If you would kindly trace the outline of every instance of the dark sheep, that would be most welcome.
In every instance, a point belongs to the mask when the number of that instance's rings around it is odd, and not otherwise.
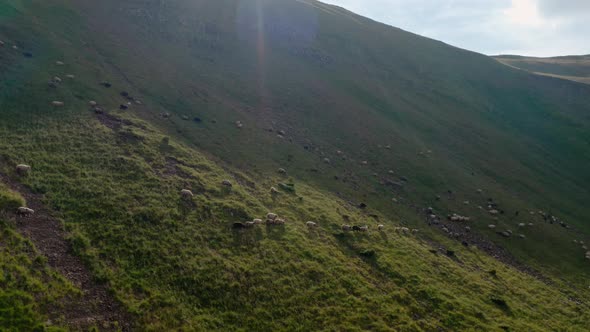
[[[102,82],[99,84],[105,87],[108,88],[112,87],[112,84],[108,82],[104,81],[105,82]]]
[[[33,57],[33,54],[29,52],[24,52],[22,53],[24,57],[31,58]]]
[[[352,225],[352,230],[355,231],[361,231],[361,227],[359,226],[355,226],[357,225],[353,226]]]
[[[364,203],[360,203],[359,206],[359,208],[364,209],[368,206]]]
[[[197,123],[201,123],[202,121],[202,119],[198,117],[195,117],[194,116],[193,121]]]
[[[237,229],[245,229],[247,227],[244,223],[240,222],[235,222],[234,224],[233,222],[232,228]]]
[[[128,97],[129,95],[129,93],[125,91],[123,91],[119,94],[123,97]]]
[[[121,104],[119,108],[122,110],[127,110],[129,108],[128,105]]]

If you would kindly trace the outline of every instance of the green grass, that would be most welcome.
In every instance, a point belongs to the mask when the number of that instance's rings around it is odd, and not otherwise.
[[[16,163],[28,163],[34,168],[30,176],[21,180],[63,218],[72,248],[135,317],[141,330],[247,331],[310,330],[497,330],[507,327],[515,331],[584,330],[588,320],[587,263],[572,238],[588,240],[583,216],[587,213],[584,162],[588,156],[586,89],[568,85],[560,91],[550,81],[508,69],[487,58],[465,52],[360,19],[361,25],[340,15],[314,11],[321,27],[313,43],[293,50],[279,38],[267,36],[265,68],[260,68],[253,47],[236,33],[234,24],[241,9],[233,2],[181,1],[162,4],[142,3],[143,9],[160,13],[155,22],[132,2],[56,1],[10,2],[23,13],[1,21],[2,40],[22,42],[36,54],[31,60],[5,48],[0,59],[0,145],[3,172],[13,175]],[[552,286],[488,257],[475,247],[465,248],[426,227],[414,209],[403,203],[393,204],[392,197],[442,212],[468,214],[474,218],[473,227],[547,275]],[[232,222],[263,217],[270,210],[288,219],[285,227],[263,227],[238,232],[231,229]],[[535,221],[525,241],[504,240],[486,228],[489,223],[512,228],[524,221]],[[492,196],[510,213],[520,209],[522,218],[496,220],[476,208]],[[525,211],[548,209],[575,225],[579,234],[546,224]],[[28,324],[39,324],[45,312],[27,287],[21,301]],[[89,100],[97,100],[113,117],[126,120],[112,129],[101,124],[87,106]],[[308,6],[278,2],[264,6],[268,15],[307,15]],[[346,214],[354,224],[370,224],[369,234],[343,234],[339,229]],[[129,111],[117,111],[122,89],[140,98],[145,106],[133,105]],[[392,231],[399,224],[420,228],[420,236],[400,236]],[[380,185],[381,177],[398,181],[402,175],[410,180],[402,190]],[[456,252],[456,259],[431,252],[433,240]],[[76,74],[55,90],[46,87],[49,77]],[[180,199],[180,189],[191,189],[196,196],[190,204]],[[450,188],[457,194],[454,199],[433,200]],[[15,204],[19,196],[1,188],[0,192]],[[321,225],[312,232],[304,226],[308,219]],[[354,208],[360,201],[369,204],[367,213]],[[105,79],[115,84],[110,90],[97,85]],[[52,100],[64,100],[65,108],[50,107]],[[235,183],[230,191],[220,184],[225,178]],[[324,63],[317,54],[330,54],[333,62]],[[374,231],[378,223],[387,224],[386,233]],[[279,166],[288,170],[288,178],[277,173]],[[286,130],[286,139],[277,138],[277,130]],[[171,112],[172,118],[164,121],[160,112]],[[29,267],[26,262],[14,262],[14,268]],[[240,131],[235,128],[236,119],[246,124]],[[8,284],[8,292],[19,291],[18,285]],[[203,122],[181,120],[184,114]],[[271,197],[271,186],[282,192]],[[346,160],[336,155],[336,150],[344,151]]]
[[[12,225],[0,218],[0,330],[7,331],[61,331],[63,329],[53,326],[53,323],[46,324],[47,320],[46,312],[50,306],[54,307],[59,306],[60,299],[67,295],[74,294],[71,285],[60,275],[46,266],[46,258],[38,254],[32,244],[15,231]]]

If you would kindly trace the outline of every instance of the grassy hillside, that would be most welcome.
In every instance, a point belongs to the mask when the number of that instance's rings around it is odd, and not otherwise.
[[[578,56],[567,56],[543,58],[502,55],[493,57],[504,64],[529,71],[537,74],[571,80],[583,83],[590,84],[590,55]]]
[[[136,330],[259,330],[397,330],[564,330],[583,331],[588,320],[587,259],[574,239],[588,241],[585,200],[589,194],[587,186],[589,88],[510,69],[488,58],[390,28],[321,3],[281,1],[32,1],[8,0],[0,8],[0,100],[0,173],[45,197],[44,203],[63,219],[72,251],[89,266],[96,282],[107,286],[133,319]],[[442,233],[440,228],[426,226],[423,208],[429,206],[442,216],[455,212],[473,217],[472,232],[508,249],[513,256],[543,272],[541,279],[491,257],[471,242],[466,246]],[[22,203],[18,193],[4,187],[0,193],[7,234],[22,240],[13,207]],[[270,210],[285,218],[286,224],[235,230],[232,223],[264,217]],[[37,302],[14,316],[28,321],[16,329],[42,323],[52,313]],[[526,235],[526,239],[501,237],[487,227],[490,222]],[[497,219],[476,206],[485,204],[492,197],[506,212]],[[535,212],[541,209],[568,221],[570,229],[546,222]],[[371,226],[369,233],[346,233],[339,228],[342,223]],[[29,177],[17,177],[13,166],[24,162],[34,167]],[[142,102],[121,111],[123,90]],[[0,257],[11,260],[20,247],[10,244]],[[419,229],[420,233],[399,234],[393,228],[401,225]],[[180,199],[181,188],[196,194],[190,201]],[[87,104],[96,100],[105,113],[97,114]],[[24,286],[24,297],[35,298],[35,289]],[[53,76],[63,78],[56,88],[47,85]],[[519,222],[535,222],[529,229],[516,230]],[[308,230],[305,221],[316,221],[320,227]],[[9,291],[23,289],[20,285],[6,284]],[[51,101],[64,101],[64,107],[52,107]],[[27,261],[11,265],[27,270]],[[233,183],[231,190],[221,183],[226,179]],[[375,229],[380,222],[386,226],[382,233]],[[287,176],[276,172],[279,167],[287,169]],[[42,260],[39,269],[52,269]]]

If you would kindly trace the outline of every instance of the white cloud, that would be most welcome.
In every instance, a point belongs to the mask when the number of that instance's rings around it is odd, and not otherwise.
[[[324,0],[326,2],[342,6],[354,12],[397,27],[467,49],[487,54],[516,54],[540,56],[548,56],[574,54],[590,54],[590,15],[590,0]]]
[[[512,3],[510,7],[504,11],[504,14],[511,24],[527,26],[528,27],[542,27],[546,22],[541,16],[538,9],[537,4],[534,0],[512,0]]]

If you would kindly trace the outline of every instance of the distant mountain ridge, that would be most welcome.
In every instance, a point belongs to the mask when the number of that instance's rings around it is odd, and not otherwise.
[[[502,63],[541,75],[550,76],[574,81],[583,83],[590,84],[590,55],[577,55],[550,57],[532,57],[513,55],[499,55],[493,57]]]

